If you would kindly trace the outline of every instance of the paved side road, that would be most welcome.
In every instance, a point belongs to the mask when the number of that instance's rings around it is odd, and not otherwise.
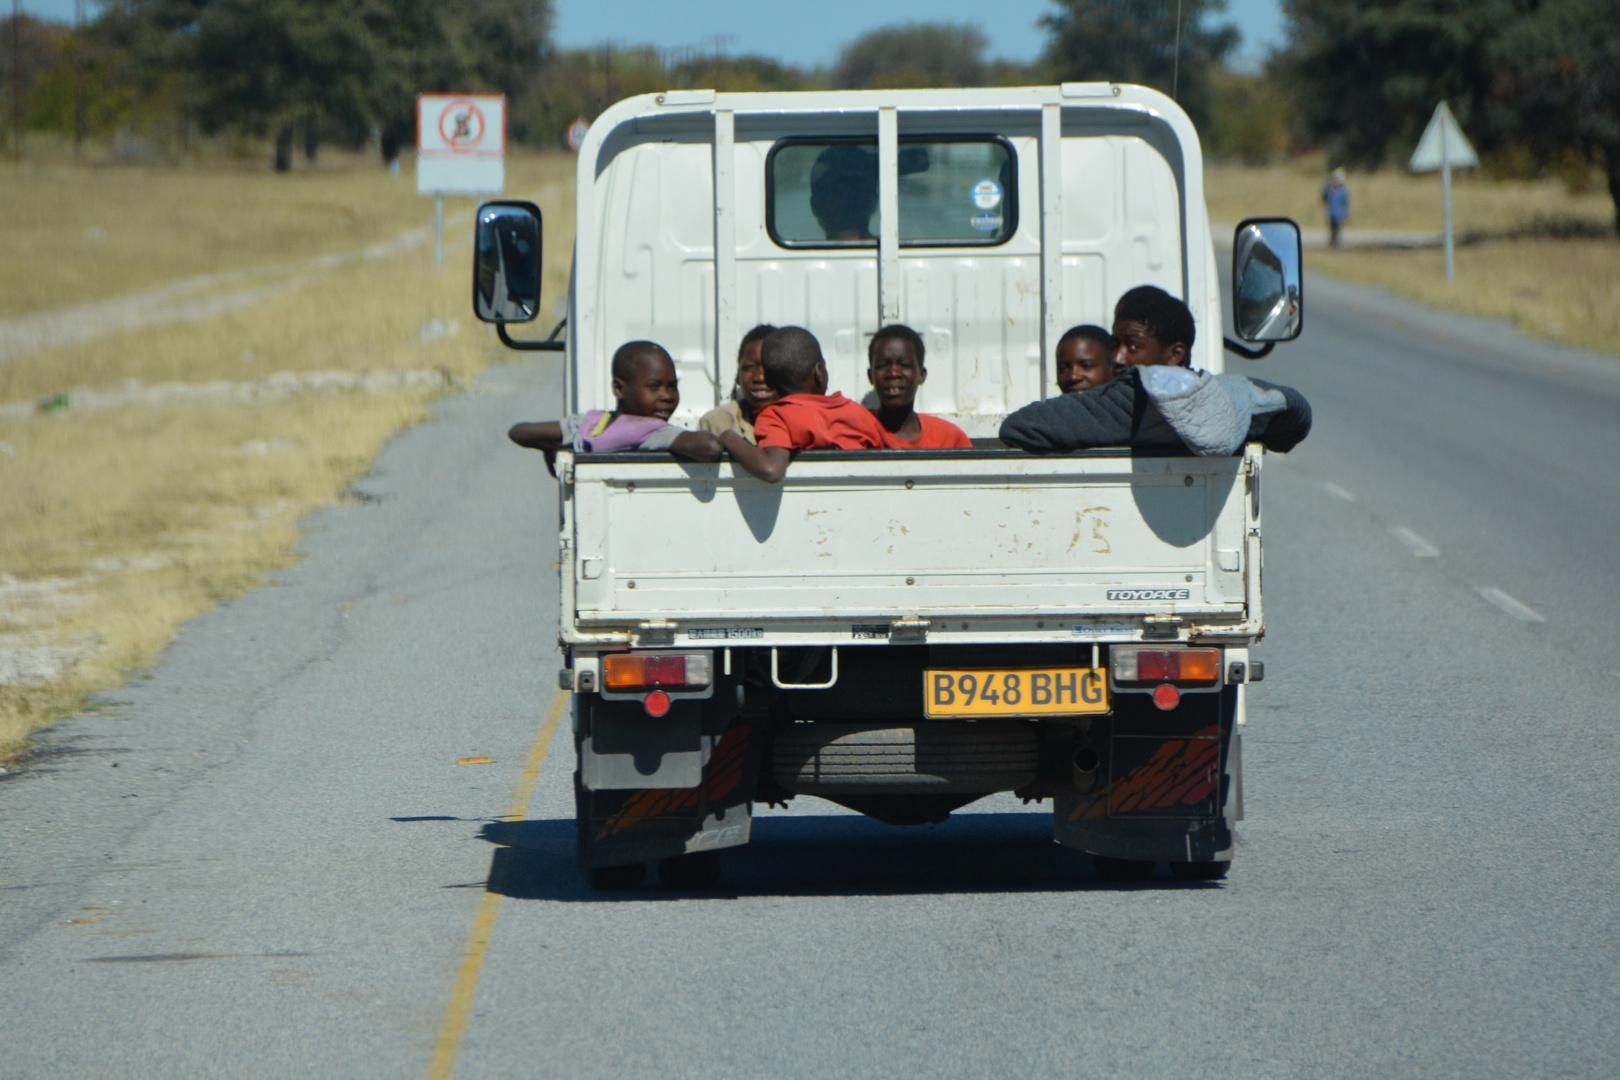
[[[369,487],[382,501],[316,517],[305,564],[273,586],[190,625],[151,679],[112,696],[124,704],[57,728],[41,767],[0,787],[0,1076],[413,1076],[453,1060],[457,1077],[929,1077],[1607,1077],[1619,1055],[1620,829],[1609,812],[1620,733],[1620,571],[1610,553],[1620,526],[1620,400],[1599,357],[1560,371],[1510,340],[1449,316],[1417,319],[1368,292],[1311,281],[1305,340],[1246,370],[1300,386],[1316,406],[1317,432],[1296,452],[1265,464],[1267,680],[1254,695],[1245,741],[1246,820],[1232,877],[1222,885],[1103,886],[1082,856],[1051,845],[1047,814],[991,799],[933,829],[893,830],[805,798],[759,819],[754,846],[727,855],[725,887],[702,898],[649,889],[612,899],[586,893],[570,863],[571,746],[561,726],[520,820],[502,820],[524,787],[524,762],[553,705],[554,507],[537,458],[502,446],[499,431],[515,416],[549,414],[556,387],[543,365],[505,367],[388,448]]]

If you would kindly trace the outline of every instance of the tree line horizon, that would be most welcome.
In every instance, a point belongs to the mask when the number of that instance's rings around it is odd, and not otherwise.
[[[637,93],[699,86],[725,91],[1021,85],[1073,81],[1140,83],[1172,94],[1191,116],[1211,157],[1258,164],[1309,150],[1324,151],[1328,164],[1368,168],[1404,161],[1439,101],[1447,100],[1495,176],[1557,176],[1581,190],[1599,168],[1620,211],[1620,0],[1282,0],[1286,40],[1255,72],[1233,66],[1241,38],[1222,0],[1056,0],[1038,22],[1047,43],[1030,64],[988,57],[988,38],[976,24],[917,21],[872,29],[847,42],[831,66],[806,68],[761,55],[637,44],[566,48],[553,43],[553,0],[108,0],[79,28],[24,15],[0,18],[0,79],[6,107],[0,126],[15,157],[32,131],[88,141],[134,138],[170,157],[189,155],[195,138],[225,140],[240,154],[268,151],[272,168],[290,170],[299,152],[313,162],[321,145],[375,149],[389,162],[414,140],[414,99],[418,92],[491,91],[507,95],[510,140],[534,147],[561,148],[567,125]]]

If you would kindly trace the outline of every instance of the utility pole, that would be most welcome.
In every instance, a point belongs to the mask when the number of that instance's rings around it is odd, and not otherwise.
[[[83,56],[84,10],[84,0],[75,0],[75,30],[73,56],[74,76],[74,153],[75,159],[79,158],[85,131],[84,66]]]
[[[22,94],[21,28],[20,17],[20,0],[13,0],[12,33],[12,65],[13,157],[16,162],[22,159],[24,105]]]
[[[602,51],[603,63],[603,81],[602,94],[598,99],[598,115],[610,104],[615,100],[613,92],[612,77],[612,61],[615,48],[623,39],[599,39],[598,44]]]
[[[713,58],[717,62],[724,58],[727,46],[738,38],[736,34],[712,34],[704,36],[704,40],[709,42],[712,46]]]
[[[1182,0],[1177,0],[1175,41],[1173,62],[1172,99],[1177,101],[1178,95],[1179,71],[1179,60],[1182,26]]]

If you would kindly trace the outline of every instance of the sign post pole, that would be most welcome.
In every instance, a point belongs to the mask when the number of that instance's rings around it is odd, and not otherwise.
[[[442,271],[443,255],[443,191],[435,192],[435,272]]]
[[[1441,163],[1443,198],[1443,218],[1445,274],[1448,284],[1454,284],[1454,258],[1452,212],[1452,176],[1448,132],[1445,125],[1441,126]]]
[[[442,271],[444,251],[443,228],[445,195],[501,194],[504,184],[505,98],[498,94],[423,94],[418,96],[418,132],[417,185],[419,194],[434,196],[434,271]]]
[[[1452,167],[1471,168],[1479,164],[1478,156],[1462,131],[1446,102],[1442,101],[1437,107],[1410,160],[1409,167],[1413,172],[1441,172],[1442,182],[1444,263],[1447,283],[1454,284],[1455,279],[1452,198]]]

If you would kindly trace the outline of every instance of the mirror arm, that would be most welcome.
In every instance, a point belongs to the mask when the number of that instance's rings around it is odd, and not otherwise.
[[[1257,350],[1249,348],[1229,338],[1223,338],[1224,348],[1246,359],[1256,360],[1266,357],[1275,347],[1276,342],[1267,342]]]
[[[565,351],[567,342],[558,340],[558,336],[566,325],[566,319],[560,321],[547,338],[541,341],[522,341],[513,339],[508,335],[505,323],[496,323],[498,337],[507,347],[521,351]]]

